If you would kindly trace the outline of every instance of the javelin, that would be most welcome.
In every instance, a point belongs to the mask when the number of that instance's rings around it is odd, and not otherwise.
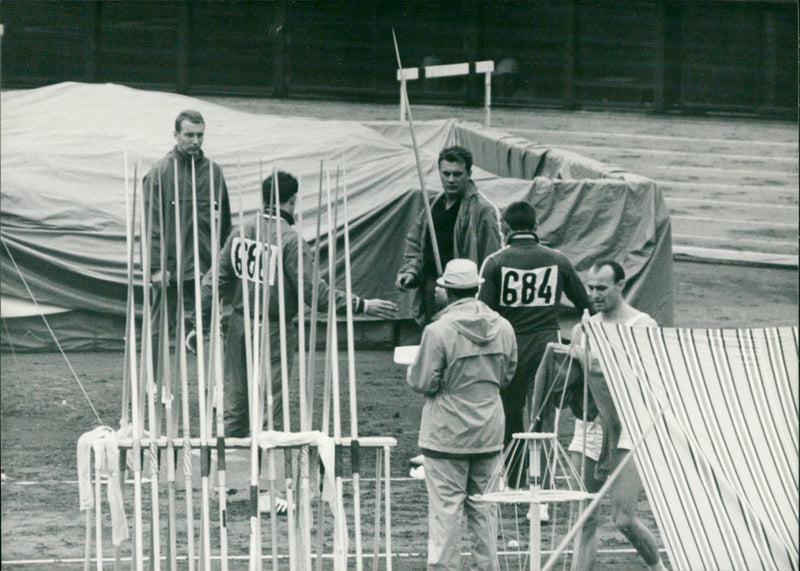
[[[160,527],[159,504],[158,465],[158,449],[155,443],[159,433],[159,429],[156,423],[156,392],[157,388],[153,380],[154,375],[153,366],[150,293],[151,267],[151,242],[153,195],[153,179],[149,178],[149,192],[146,210],[145,201],[144,183],[142,190],[143,199],[140,203],[141,215],[141,232],[140,243],[143,259],[142,269],[143,279],[143,306],[141,351],[144,357],[144,365],[142,375],[144,380],[143,387],[147,397],[148,422],[151,435],[151,439],[148,451],[151,472],[150,484],[152,497],[151,518],[151,566],[154,571],[160,571]],[[144,423],[144,413],[142,413],[142,423]]]
[[[416,141],[410,105],[405,84],[406,81],[400,57],[398,45],[394,29],[392,29],[394,44],[398,67],[403,87],[401,90],[405,106],[407,111],[409,127],[420,185],[428,225],[431,236],[431,241],[435,264],[437,271],[437,275],[442,276],[442,265],[432,216],[431,207],[429,203],[421,166],[418,147]]]

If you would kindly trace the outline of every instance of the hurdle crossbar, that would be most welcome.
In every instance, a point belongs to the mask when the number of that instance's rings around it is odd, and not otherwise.
[[[484,74],[485,99],[484,106],[485,113],[484,124],[488,128],[491,124],[491,77],[494,70],[494,61],[488,60],[469,63],[461,63],[427,66],[416,68],[403,68],[397,70],[397,80],[400,84],[400,122],[407,122],[407,111],[405,94],[407,81],[422,79],[429,79],[477,74]]]

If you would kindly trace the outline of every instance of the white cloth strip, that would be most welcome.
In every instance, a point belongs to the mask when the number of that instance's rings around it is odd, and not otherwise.
[[[762,329],[685,329],[633,328],[591,322],[588,329],[622,423],[634,439],[641,435],[654,405],[668,411],[636,456],[640,474],[672,564],[677,568],[705,569],[718,568],[798,569],[800,565],[799,522],[797,426],[800,421],[798,410],[798,329],[794,327]]]

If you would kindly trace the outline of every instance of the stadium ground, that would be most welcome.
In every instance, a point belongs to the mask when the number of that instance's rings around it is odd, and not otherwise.
[[[2,379],[0,386],[0,459],[5,478],[2,484],[2,568],[16,568],[12,561],[29,560],[25,568],[80,569],[80,563],[46,564],[41,561],[82,558],[84,542],[84,518],[78,507],[75,448],[78,437],[95,426],[93,415],[63,357],[58,354],[16,354],[8,352],[0,356]],[[796,270],[680,262],[674,265],[675,325],[685,327],[757,327],[798,324],[798,276]],[[399,443],[393,454],[393,477],[405,478],[408,458],[416,454],[416,440],[421,402],[403,383],[403,370],[392,363],[389,351],[359,351],[357,357],[360,435],[378,434],[396,437]],[[72,353],[67,356],[104,423],[116,426],[120,415],[122,366],[122,353]],[[424,487],[418,481],[398,480],[393,485],[394,552],[412,554],[424,553],[426,532]],[[332,118],[389,119],[396,117],[396,108],[349,105],[368,117],[342,116],[341,103],[247,101],[261,111]],[[236,499],[230,505],[231,552],[245,553],[247,540],[247,502]],[[737,120],[652,118],[665,128],[673,124],[705,134],[717,120],[736,130]],[[622,551],[601,553],[601,567],[629,570],[644,568],[635,555]],[[639,129],[648,117],[604,113],[585,116],[593,121]],[[744,128],[738,137],[757,141],[784,134],[788,124],[763,122],[766,132],[756,134]],[[630,547],[607,521],[601,530],[605,549],[622,550]],[[557,125],[545,125],[548,131],[566,130],[573,115],[548,111],[541,114]],[[423,559],[412,556],[395,559],[398,569],[423,569]],[[786,192],[785,208],[796,213],[797,193]],[[469,112],[471,119],[480,119],[478,110],[451,110],[441,118]],[[645,501],[640,503],[649,527],[655,527]],[[796,169],[796,129],[783,143],[795,143],[795,162],[787,170]],[[419,118],[434,118],[426,115],[437,109],[414,109]],[[126,505],[131,506],[132,490],[126,487]],[[740,201],[760,201],[759,196],[746,196]],[[365,529],[364,538],[371,537],[369,529]],[[793,233],[796,255],[796,228]]]

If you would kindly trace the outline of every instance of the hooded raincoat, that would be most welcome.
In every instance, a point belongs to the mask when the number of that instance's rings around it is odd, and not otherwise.
[[[513,378],[517,361],[517,347],[513,330],[509,322],[482,302],[470,298],[457,301],[449,305],[436,316],[436,320],[424,329],[417,359],[408,369],[407,382],[416,391],[425,395],[418,445],[423,449],[443,453],[465,455],[502,451],[505,419],[499,391]]]
[[[461,538],[462,520],[465,513],[470,537],[471,569],[496,570],[496,511],[493,505],[472,499],[472,495],[486,493],[493,473],[500,467],[505,421],[500,391],[513,377],[517,359],[516,341],[511,324],[483,302],[471,298],[455,301],[435,316],[435,321],[425,328],[417,358],[408,370],[407,381],[414,390],[425,395],[420,431],[419,444],[425,455],[425,477],[428,496],[428,570],[461,570]]]

